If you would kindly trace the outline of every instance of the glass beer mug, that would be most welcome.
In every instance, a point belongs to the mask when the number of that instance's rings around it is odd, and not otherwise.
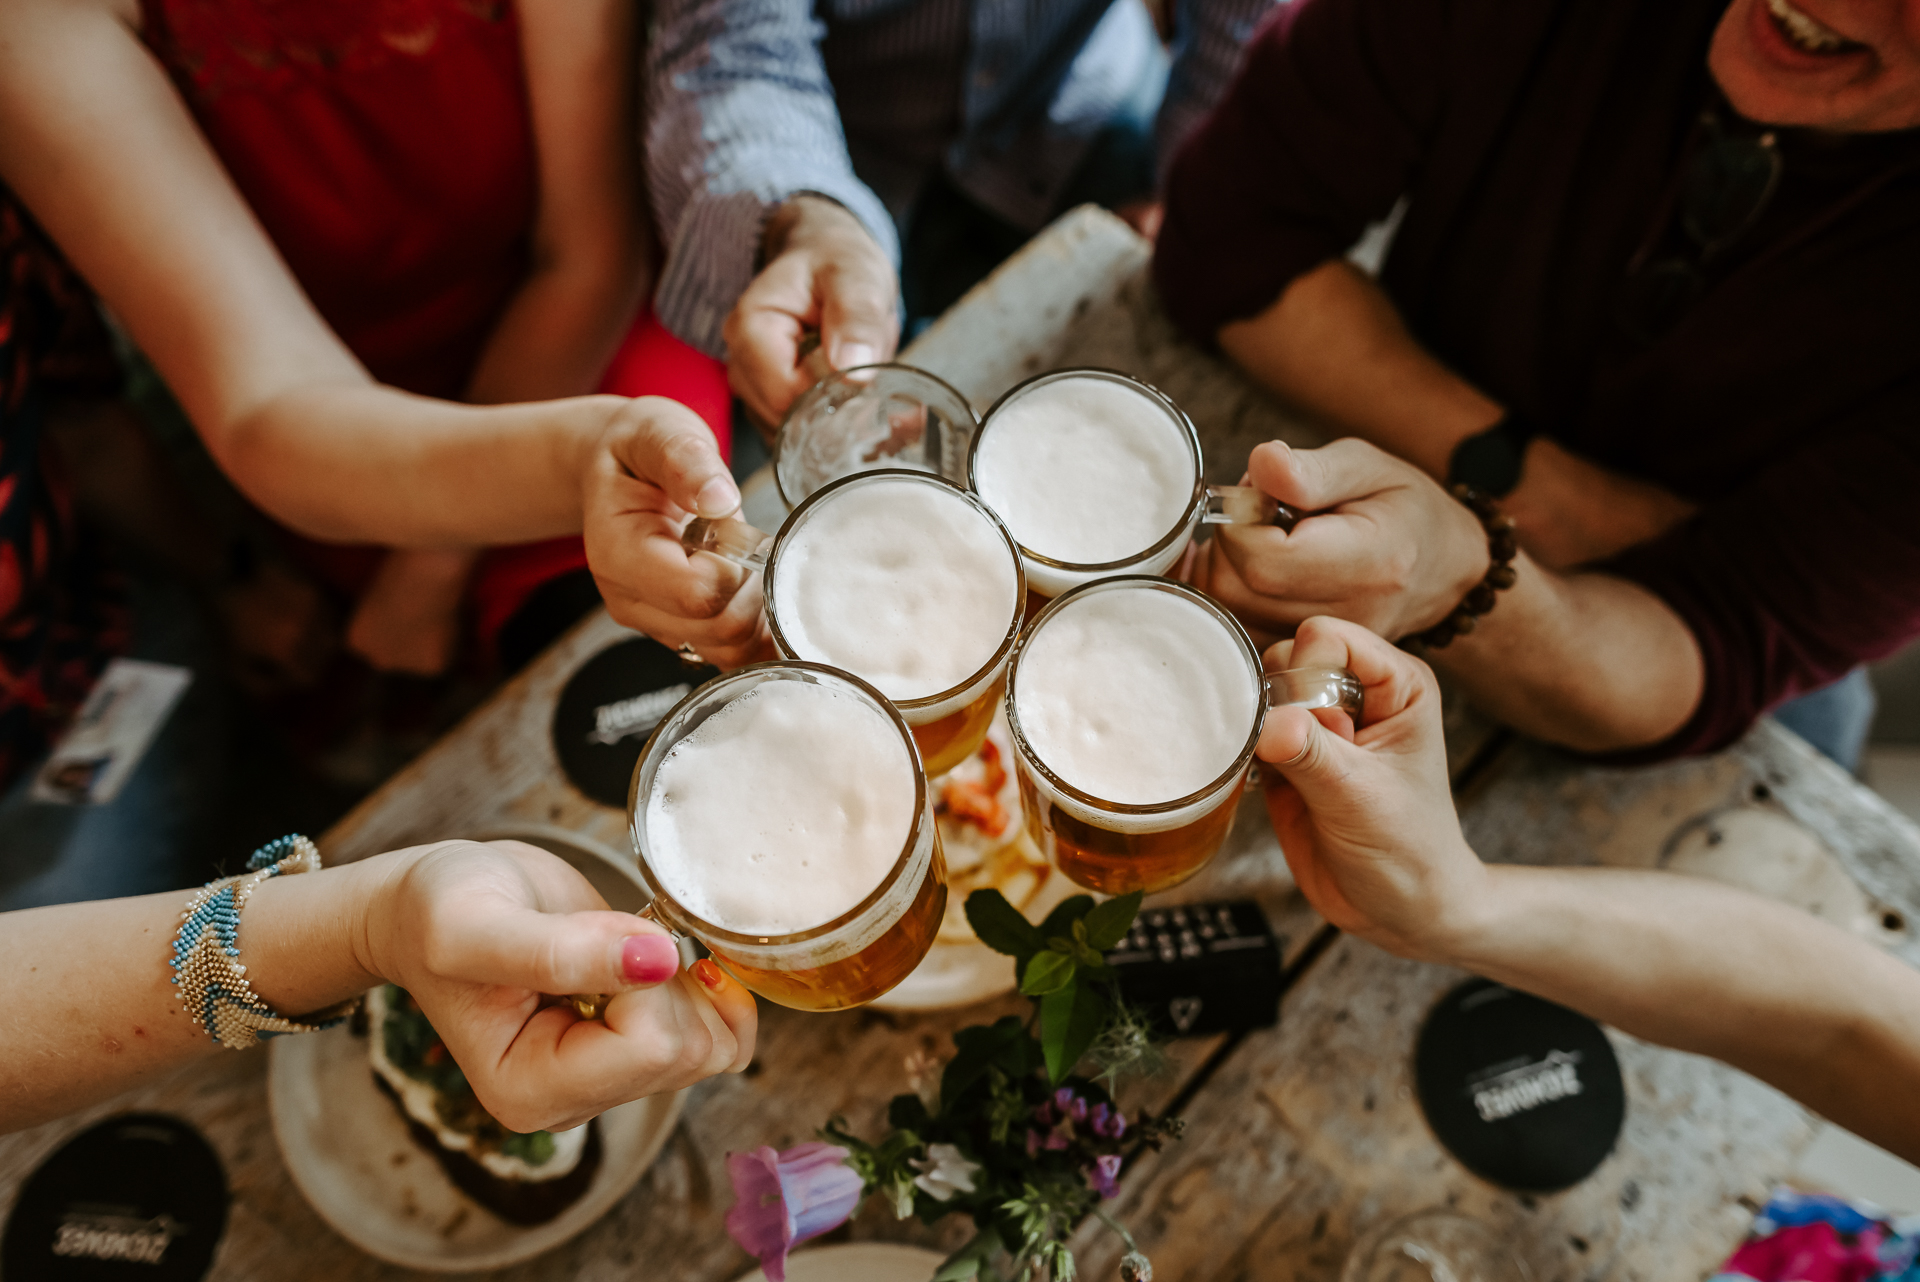
[[[828,375],[799,397],[791,407],[776,437],[772,459],[777,489],[790,510],[821,488],[842,477],[873,469],[906,469],[932,473],[963,484],[967,459],[979,422],[965,396],[928,371],[897,363],[852,368]]]
[[[765,604],[776,649],[786,658],[831,664],[875,685],[893,702],[910,727],[930,776],[942,775],[980,747],[1003,692],[1007,665],[1023,619],[1025,583],[1020,554],[1005,526],[978,497],[930,473],[887,469],[851,474],[812,493],[772,537],[735,518],[692,521],[682,538],[689,550],[707,550],[765,571]]]
[[[747,989],[796,1010],[828,1011],[861,1005],[887,992],[914,970],[932,946],[944,912],[948,887],[931,794],[911,735],[893,707],[866,683],[816,663],[765,663],[713,679],[684,699],[653,732],[636,766],[630,789],[630,821],[640,880],[654,897],[645,914],[677,933],[697,938]]]
[[[1268,707],[1343,708],[1358,725],[1364,696],[1359,680],[1345,669],[1296,669],[1267,675],[1243,627],[1204,593],[1162,577],[1124,576],[1093,581],[1058,596],[1029,624],[1015,649],[1008,682],[1007,709],[1029,835],[1062,873],[1077,885],[1108,894],[1163,890],[1195,874],[1217,853],[1233,820]]]
[[[1170,398],[1148,384],[1116,371],[1081,367],[1042,374],[1010,389],[985,415],[967,460],[968,485],[1001,516],[1020,548],[1030,590],[1051,598],[1077,585],[1115,575],[1164,573],[1177,561],[1200,524],[1276,524],[1291,530],[1299,515],[1254,487],[1207,485],[1198,435],[1191,421]]]

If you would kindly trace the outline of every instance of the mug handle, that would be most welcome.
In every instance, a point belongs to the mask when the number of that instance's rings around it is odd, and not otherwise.
[[[1361,724],[1364,708],[1364,686],[1350,670],[1329,668],[1301,668],[1266,674],[1267,707],[1296,706],[1310,708],[1340,708],[1348,713],[1357,728]]]
[[[1252,486],[1207,486],[1201,525],[1274,525],[1290,533],[1301,517],[1300,513]]]
[[[738,517],[726,517],[714,519],[696,517],[684,528],[681,538],[683,548],[690,553],[700,551],[713,553],[751,570],[764,568],[774,538]]]

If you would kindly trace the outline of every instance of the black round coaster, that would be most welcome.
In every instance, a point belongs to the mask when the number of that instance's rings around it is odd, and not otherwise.
[[[570,678],[556,706],[551,729],[556,752],[568,779],[588,797],[614,808],[626,808],[632,773],[649,734],[679,701],[719,672],[714,666],[689,664],[679,653],[648,637],[617,643],[593,657]]]
[[[1438,1140],[1472,1172],[1495,1184],[1523,1191],[1549,1192],[1567,1188],[1588,1176],[1612,1151],[1625,1119],[1625,1090],[1615,1053],[1600,1026],[1578,1012],[1483,979],[1472,980],[1451,991],[1431,1012],[1421,1032],[1415,1054],[1415,1078],[1420,1104]]]
[[[0,1240],[0,1275],[12,1282],[82,1282],[145,1279],[155,1282],[192,1282],[205,1276],[224,1228],[229,1200],[223,1172],[216,1154],[198,1133],[177,1119],[157,1114],[129,1114],[107,1120],[81,1133],[53,1154],[24,1184]]]

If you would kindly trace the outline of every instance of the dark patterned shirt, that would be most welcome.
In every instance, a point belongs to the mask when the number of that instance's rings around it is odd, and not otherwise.
[[[0,187],[0,787],[39,755],[77,709],[108,659],[127,648],[129,629],[123,585],[75,527],[70,493],[42,437],[46,404],[61,395],[112,395],[121,376],[104,326],[88,290],[5,187]]]

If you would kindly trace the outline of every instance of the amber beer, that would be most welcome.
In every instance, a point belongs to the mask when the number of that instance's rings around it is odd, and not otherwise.
[[[1025,587],[1018,550],[1003,525],[977,497],[932,474],[877,469],[845,478],[814,493],[783,527],[766,564],[766,602],[775,646],[786,657],[831,665],[871,683],[896,706],[910,728],[929,776],[942,775],[979,748],[1004,692],[1006,669],[1021,624]]]
[[[822,1011],[858,1006],[888,992],[920,963],[935,939],[947,900],[946,874],[930,793],[912,738],[900,716],[870,685],[820,664],[785,662],[755,665],[716,679],[694,692],[654,731],[637,765],[630,793],[630,814],[641,879],[655,896],[648,913],[672,929],[699,939],[725,968],[752,991],[783,1006]]]
[[[1352,674],[1339,670],[1296,670],[1267,677],[1244,630],[1203,593],[1163,578],[1131,576],[1093,582],[1061,595],[1026,629],[1012,662],[1007,705],[1029,835],[1070,881],[1108,894],[1162,890],[1190,877],[1215,855],[1232,823],[1268,705],[1343,706],[1357,721],[1361,689]]]

